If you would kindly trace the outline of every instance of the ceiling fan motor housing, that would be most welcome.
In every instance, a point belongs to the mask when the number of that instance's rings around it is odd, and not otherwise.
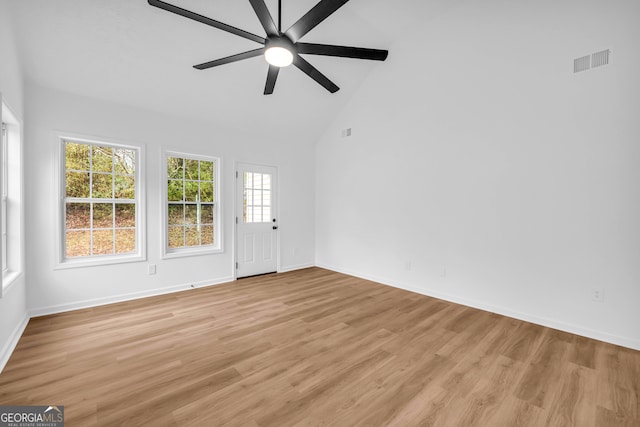
[[[271,36],[266,39],[265,50],[273,47],[279,47],[283,48],[287,50],[293,54],[298,53],[295,44],[285,35],[283,34],[279,36]]]

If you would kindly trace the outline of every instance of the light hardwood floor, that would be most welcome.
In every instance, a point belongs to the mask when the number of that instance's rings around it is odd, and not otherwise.
[[[67,426],[102,425],[208,426],[227,425],[262,426],[320,425],[547,426],[640,426],[640,352],[627,349],[313,267],[302,271],[252,278],[208,288],[32,319],[0,378],[0,404],[64,404]]]

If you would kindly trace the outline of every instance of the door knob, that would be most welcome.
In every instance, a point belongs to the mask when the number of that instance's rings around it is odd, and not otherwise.
[[[272,226],[273,230],[277,230],[278,228],[278,226],[273,226],[273,228]]]

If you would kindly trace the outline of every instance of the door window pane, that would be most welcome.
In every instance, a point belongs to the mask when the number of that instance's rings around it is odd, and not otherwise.
[[[243,219],[244,223],[260,223],[271,222],[271,175],[267,174],[248,172],[244,172],[244,212]]]

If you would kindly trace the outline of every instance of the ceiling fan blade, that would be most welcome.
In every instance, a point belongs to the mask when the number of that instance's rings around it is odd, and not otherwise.
[[[226,64],[258,56],[262,55],[264,51],[264,48],[257,49],[241,53],[227,57],[219,59],[196,65],[194,65],[194,68],[202,70]]]
[[[285,34],[295,43],[312,29],[332,14],[350,0],[322,0],[287,30]]]
[[[324,75],[309,63],[300,56],[296,54],[293,61],[294,65],[329,91],[329,92],[334,93],[338,91],[339,87],[336,85]]]
[[[277,78],[279,73],[280,67],[279,67],[271,65],[269,67],[267,79],[264,91],[264,95],[269,95],[273,93],[276,81]]]
[[[165,2],[160,0],[148,0],[148,3],[153,6],[182,16],[202,23],[213,27],[262,44],[266,42],[264,38],[240,29],[223,23],[171,4]]]
[[[249,0],[265,31],[268,36],[278,36],[279,34],[278,30],[272,17],[264,1],[265,0]]]
[[[388,50],[382,50],[365,48],[342,46],[307,43],[297,43],[296,45],[298,53],[330,56],[362,59],[384,61],[388,55]]]

